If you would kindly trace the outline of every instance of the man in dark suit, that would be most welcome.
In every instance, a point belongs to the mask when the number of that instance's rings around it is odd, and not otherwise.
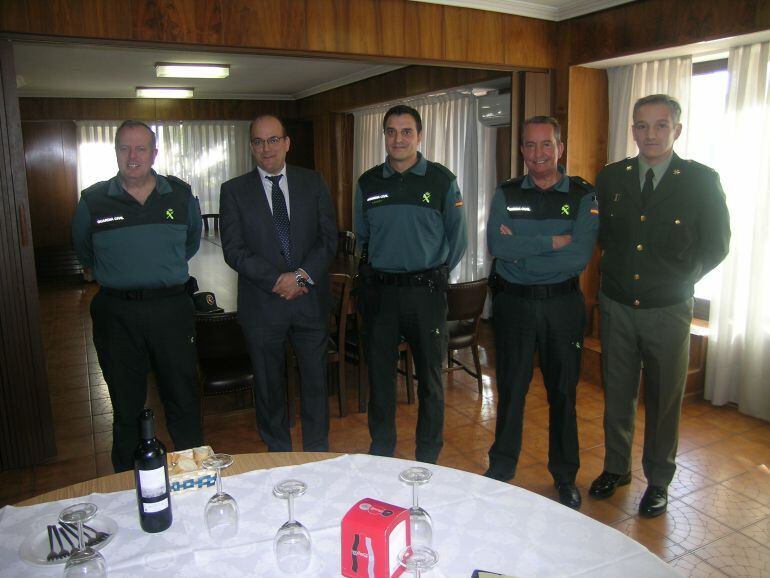
[[[298,360],[301,382],[301,412],[303,447],[305,451],[328,451],[329,415],[326,378],[328,327],[330,300],[328,269],[336,251],[337,231],[334,210],[326,184],[318,172],[284,164],[290,145],[282,120],[265,114],[251,122],[251,150],[258,167],[251,172],[223,183],[220,200],[221,239],[225,261],[238,273],[238,317],[246,339],[254,371],[257,428],[269,451],[291,451],[292,447],[286,407],[285,370],[285,341],[290,340]]]
[[[656,517],[667,509],[667,488],[674,476],[681,404],[686,380],[695,283],[722,261],[728,252],[730,233],[729,217],[718,173],[709,167],[678,157],[672,149],[682,130],[680,104],[668,95],[658,94],[639,99],[634,105],[632,133],[639,150],[638,157],[607,165],[597,176],[600,223],[599,241],[602,247],[600,305],[603,379],[605,391],[605,451],[604,472],[592,483],[590,496],[605,499],[631,480],[631,453],[641,369],[645,380],[645,425],[642,464],[648,486],[638,507],[641,516]]]

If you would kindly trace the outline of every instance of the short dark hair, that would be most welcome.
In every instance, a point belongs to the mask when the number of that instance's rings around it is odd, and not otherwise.
[[[520,138],[522,143],[524,142],[525,130],[527,126],[535,124],[548,124],[553,127],[554,135],[557,144],[561,144],[561,128],[559,122],[554,117],[541,115],[533,116],[525,120],[522,125]]]
[[[635,118],[637,112],[640,107],[650,104],[663,104],[669,107],[674,124],[680,123],[681,115],[681,106],[677,100],[677,99],[666,94],[653,94],[641,98],[636,101],[633,108],[633,118]]]
[[[254,125],[261,120],[269,118],[276,119],[279,123],[283,132],[282,137],[286,137],[287,133],[286,126],[283,120],[279,117],[275,115],[271,114],[261,114],[254,118],[251,122],[249,128],[249,137],[251,137],[252,130]]]
[[[420,113],[415,109],[406,105],[400,104],[392,107],[387,111],[383,119],[383,130],[386,129],[387,120],[392,116],[409,115],[413,117],[415,121],[418,133],[422,133],[422,123]]]
[[[124,120],[118,128],[115,135],[115,149],[117,150],[119,143],[119,137],[120,133],[124,128],[139,127],[143,127],[150,133],[151,137],[151,148],[154,149],[156,148],[156,136],[153,130],[145,123],[141,121],[133,120]]]

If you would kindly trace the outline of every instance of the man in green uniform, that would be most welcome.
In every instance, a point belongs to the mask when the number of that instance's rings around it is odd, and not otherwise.
[[[148,369],[152,366],[165,411],[168,430],[177,450],[200,446],[203,442],[197,393],[194,309],[187,262],[198,251],[202,224],[198,204],[188,185],[177,178],[158,175],[152,168],[157,153],[155,135],[146,124],[136,121],[125,121],[118,129],[115,139],[118,174],[110,180],[98,183],[82,192],[72,223],[74,247],[82,264],[91,269],[100,287],[91,304],[94,343],[113,407],[113,434],[112,463],[116,472],[133,469],[133,454],[139,440],[138,417],[146,402]]]
[[[446,289],[449,271],[458,264],[467,246],[466,224],[462,198],[454,175],[440,164],[428,161],[416,150],[421,140],[422,124],[419,113],[411,107],[398,104],[385,114],[383,125],[387,155],[386,162],[367,171],[359,179],[355,199],[355,221],[357,234],[364,248],[360,278],[365,352],[369,367],[370,397],[368,418],[371,441],[370,454],[392,456],[396,445],[395,411],[396,407],[396,364],[401,336],[405,337],[413,353],[418,382],[419,407],[415,456],[420,461],[435,463],[443,445],[444,400],[441,367],[447,345],[446,316],[447,312]]]
[[[514,477],[521,449],[525,400],[533,374],[533,355],[538,352],[549,404],[549,469],[562,504],[575,509],[581,506],[581,496],[574,482],[580,463],[575,404],[586,318],[584,298],[579,285],[579,276],[593,254],[598,230],[598,213],[594,188],[580,177],[567,177],[557,165],[564,149],[559,123],[553,117],[537,116],[526,120],[522,128],[521,151],[529,174],[509,180],[498,187],[491,207],[487,229],[488,249],[495,258],[495,274],[492,279],[498,399],[495,441],[489,452],[489,468],[484,476],[504,481]]]
[[[677,157],[672,148],[682,129],[680,104],[668,95],[658,94],[639,99],[634,105],[632,132],[640,154],[635,158],[607,165],[597,177],[600,213],[600,243],[602,247],[600,305],[603,379],[605,391],[605,469],[589,488],[591,497],[608,498],[618,486],[630,483],[631,453],[641,368],[645,384],[645,426],[642,465],[648,485],[639,505],[640,515],[654,518],[667,509],[667,488],[674,476],[681,405],[687,372],[693,304],[694,284],[723,260],[728,251],[730,235],[729,217],[718,173],[709,167]]]

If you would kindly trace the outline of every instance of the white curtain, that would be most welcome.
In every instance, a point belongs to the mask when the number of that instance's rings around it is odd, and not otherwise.
[[[252,167],[247,121],[204,121],[200,122],[167,122],[149,123],[157,137],[158,155],[153,168],[160,174],[171,174],[189,183],[194,193],[199,199],[202,213],[218,213],[219,189],[222,182],[249,171]],[[81,190],[99,181],[111,178],[117,171],[114,148],[115,132],[120,123],[115,121],[95,122],[78,122],[78,185]]]
[[[682,156],[686,156],[687,146],[688,108],[692,70],[691,58],[689,56],[641,63],[608,69],[610,122],[609,127],[608,162],[613,162],[637,155],[637,149],[632,137],[631,130],[633,106],[637,99],[648,95],[662,93],[675,97],[682,107],[682,121],[684,128],[682,134],[677,142],[676,150]]]
[[[496,129],[487,127],[478,122],[478,99],[471,94],[457,92],[400,101],[413,107],[420,113],[423,123],[423,130],[420,150],[427,159],[443,164],[457,176],[458,184],[463,196],[468,225],[468,248],[462,261],[452,272],[450,278],[451,282],[475,280],[487,276],[490,260],[486,249],[485,232],[487,215],[496,184]],[[383,162],[386,156],[382,127],[383,116],[395,102],[355,111],[354,136],[353,183],[366,170]]]
[[[731,217],[732,238],[729,254],[724,263],[720,289],[711,301],[710,326],[705,392],[705,397],[717,405],[735,401],[741,412],[770,421],[770,299],[770,238],[767,233],[770,229],[770,85],[768,69],[770,65],[770,42],[731,49],[728,60],[729,82],[726,136],[714,135],[715,141],[724,143],[724,162],[720,168]]]

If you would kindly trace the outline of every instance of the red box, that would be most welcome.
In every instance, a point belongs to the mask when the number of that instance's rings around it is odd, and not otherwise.
[[[341,575],[351,578],[396,578],[404,572],[398,561],[398,555],[410,542],[409,510],[404,508],[365,497],[349,509],[342,521],[341,538]]]

